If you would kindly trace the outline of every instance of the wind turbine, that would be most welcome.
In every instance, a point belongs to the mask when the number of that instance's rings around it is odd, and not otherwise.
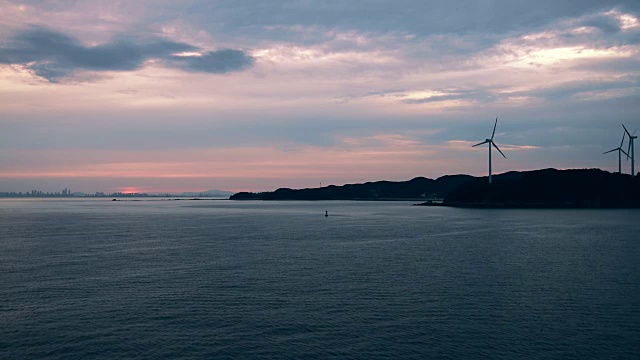
[[[623,150],[622,147],[624,140],[625,134],[623,131],[623,136],[619,147],[603,153],[604,154],[606,154],[614,151],[618,151],[619,163],[619,174],[621,174],[622,173],[621,168],[621,154],[623,154],[623,153],[628,156],[628,153]]]
[[[638,137],[629,133],[629,132],[624,125],[623,123],[622,125],[626,133],[629,138],[629,146],[628,150],[627,159],[631,158],[631,172],[632,178],[635,177],[634,160],[634,140]]]
[[[482,142],[472,146],[473,147],[474,147],[487,143],[489,144],[489,182],[491,185],[492,181],[492,147],[495,147],[504,158],[506,159],[506,157],[498,147],[493,140],[494,137],[498,119],[496,116],[496,118],[492,135],[490,139],[486,139]]]

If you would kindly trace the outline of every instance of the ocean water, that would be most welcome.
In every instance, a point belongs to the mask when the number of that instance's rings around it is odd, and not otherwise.
[[[640,210],[496,210],[413,207],[407,202],[353,202],[111,201],[107,199],[10,200],[0,200],[0,359],[161,359],[230,358],[325,359],[490,358],[495,359],[640,358]]]

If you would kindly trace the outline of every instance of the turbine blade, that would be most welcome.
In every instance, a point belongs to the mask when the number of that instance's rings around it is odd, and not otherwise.
[[[472,146],[473,147],[474,147],[490,142],[486,140],[482,142]]]
[[[623,131],[623,135],[620,146],[619,147],[621,148],[623,144],[625,136],[625,134]]]
[[[626,133],[630,138],[631,136],[631,135],[624,125],[623,123],[622,125]]]
[[[610,150],[602,153],[605,154],[615,151],[620,150],[621,150],[620,148],[615,148],[617,149]]]
[[[618,149],[624,154],[628,156],[626,157],[629,157],[628,153],[623,150],[621,149],[623,148]]]
[[[630,138],[629,145],[627,152],[627,161],[628,161],[630,157],[629,153],[631,152],[631,147],[632,141]]]
[[[496,116],[496,118],[493,131],[492,134],[491,139],[492,141],[494,137],[497,124],[498,119]]]
[[[499,152],[506,160],[506,157],[498,147],[492,140],[491,143]]]

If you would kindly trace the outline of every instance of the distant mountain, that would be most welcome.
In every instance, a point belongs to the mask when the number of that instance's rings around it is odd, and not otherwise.
[[[570,207],[575,208],[609,208],[640,207],[640,177],[633,178],[629,175],[608,172],[598,169],[576,169],[566,170],[545,169],[541,170],[521,172],[510,172],[493,176],[493,184],[488,184],[487,177],[475,178],[463,184],[453,191],[445,198],[444,205],[469,207],[556,208]]]
[[[227,198],[235,193],[227,191],[221,190],[207,190],[209,191],[195,192],[184,192],[180,193],[160,192],[149,193],[149,195],[154,196],[164,196],[187,197],[208,197]]]
[[[474,178],[468,175],[450,175],[441,177],[435,180],[422,177],[418,177],[411,180],[398,182],[386,181],[369,182],[361,184],[348,184],[341,186],[332,185],[325,187],[317,188],[297,189],[281,188],[273,192],[250,193],[246,192],[237,193],[229,198],[233,200],[363,200],[418,199],[430,197],[443,197],[463,183]]]
[[[227,191],[221,190],[217,190],[213,189],[215,190],[211,190],[200,192],[184,192],[179,195],[184,196],[194,196],[213,197],[228,197],[234,194],[235,193]]]

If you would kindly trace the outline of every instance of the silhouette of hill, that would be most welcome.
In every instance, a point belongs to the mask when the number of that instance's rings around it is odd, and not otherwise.
[[[638,177],[632,179],[630,175],[607,172],[599,169],[576,169],[566,170],[545,169],[540,170],[521,172],[510,172],[493,176],[493,184],[488,184],[487,178],[474,178],[449,193],[445,200],[443,205],[452,206],[479,207],[546,208],[591,208],[640,207],[640,181]]]
[[[369,182],[361,184],[348,184],[341,186],[332,185],[319,188],[295,189],[281,188],[273,192],[250,193],[246,192],[237,193],[229,198],[233,200],[379,200],[402,199],[419,199],[429,197],[444,197],[461,184],[474,178],[468,175],[447,175],[434,180],[422,177],[418,177],[411,180],[398,182],[386,181]]]
[[[214,190],[210,190],[199,192],[184,192],[179,195],[186,196],[198,196],[219,197],[227,197],[233,194],[233,192],[222,190],[212,189]]]
[[[513,171],[493,176],[493,184],[488,184],[487,177],[475,177],[467,175],[450,175],[441,177],[435,180],[422,177],[400,182],[382,181],[317,188],[297,189],[281,188],[275,191],[258,193],[244,192],[234,194],[229,199],[236,200],[388,200],[444,198],[443,203],[428,201],[421,205],[472,207],[537,208],[611,208],[640,207],[640,178],[622,174],[612,173],[598,169],[575,169],[567,170],[544,169],[524,172]]]

